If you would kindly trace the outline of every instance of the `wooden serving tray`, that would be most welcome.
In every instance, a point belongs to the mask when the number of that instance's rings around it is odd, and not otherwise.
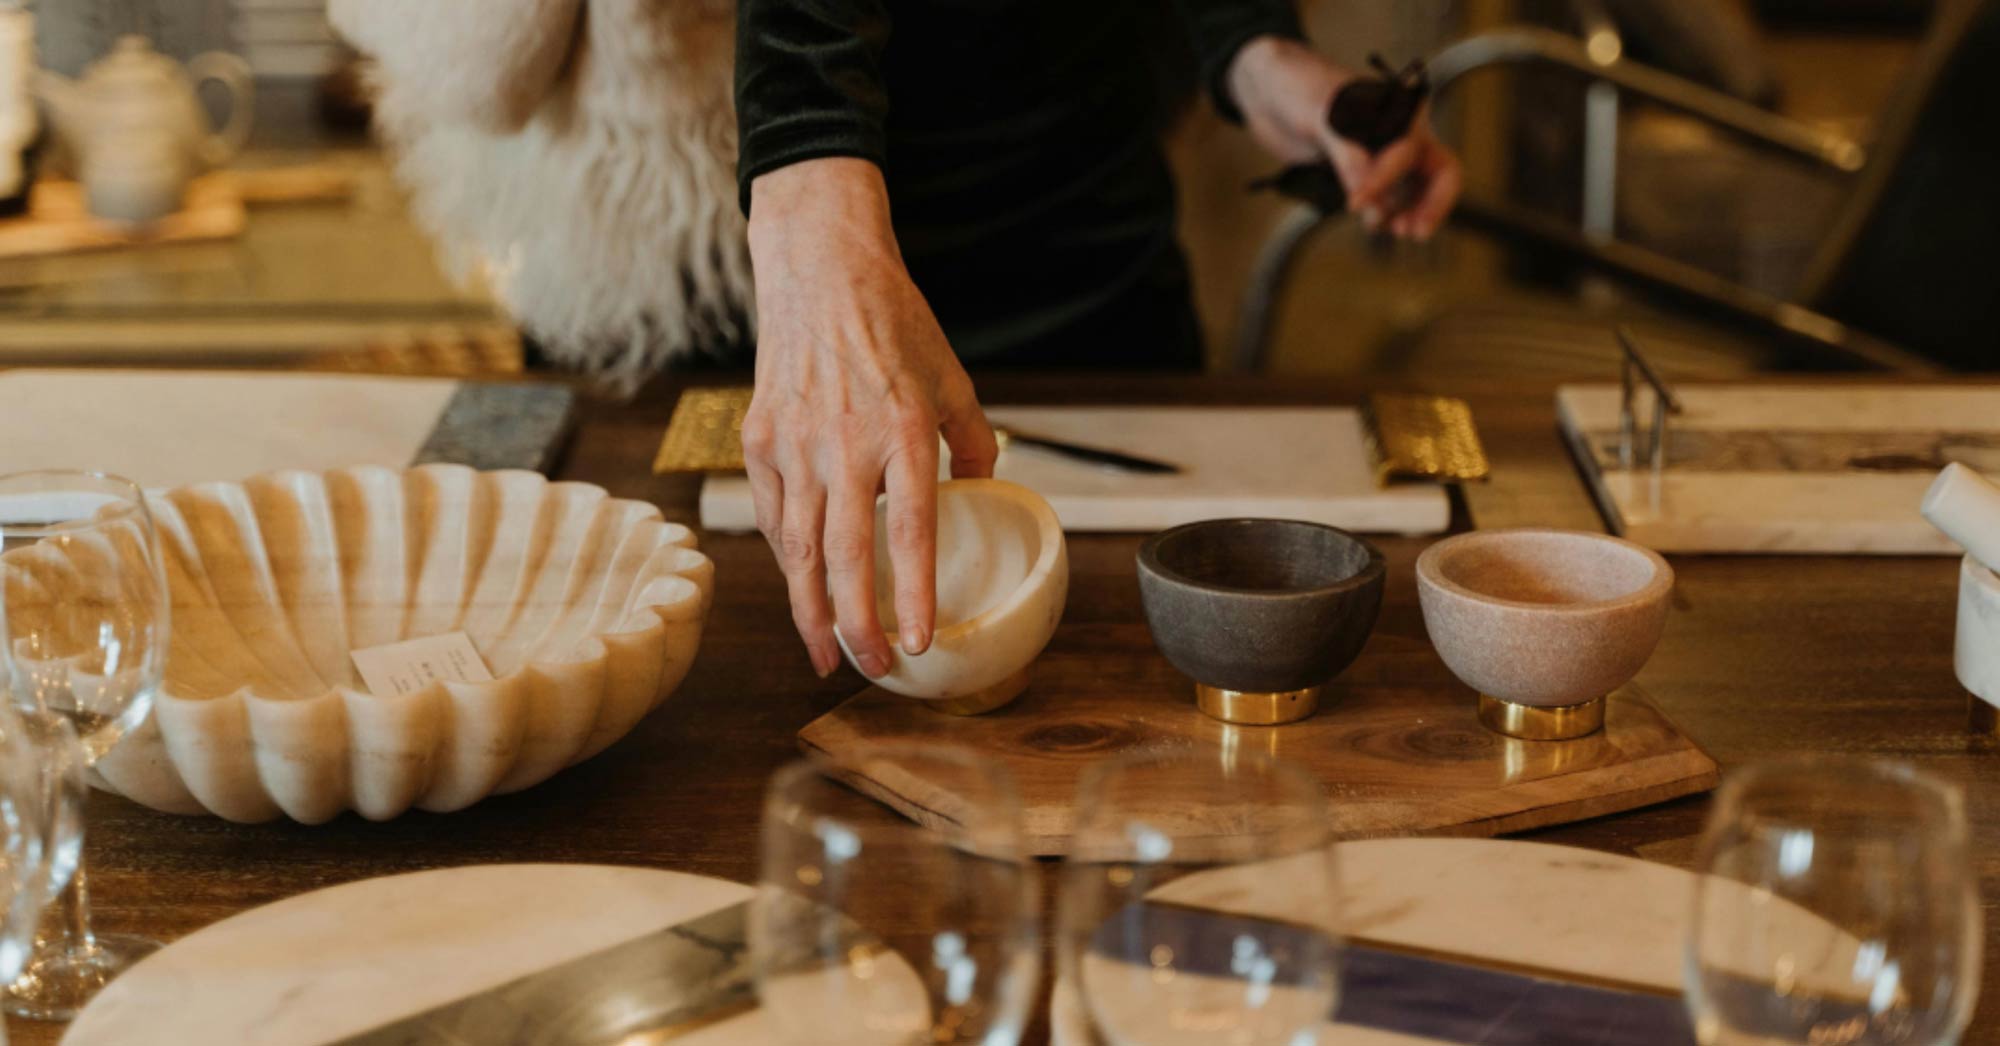
[[[872,687],[802,729],[801,746],[837,762],[869,745],[905,741],[961,744],[1006,762],[1021,787],[1031,848],[1037,855],[1060,855],[1067,850],[1077,778],[1090,766],[1118,752],[1144,748],[1264,751],[1305,766],[1325,783],[1338,834],[1343,838],[1420,835],[1485,837],[1595,817],[1712,789],[1718,780],[1718,765],[1630,684],[1612,696],[1604,732],[1571,742],[1526,742],[1496,735],[1477,723],[1475,693],[1461,685],[1397,684],[1360,676],[1352,683],[1335,680],[1315,717],[1280,727],[1231,727],[1197,711],[1189,684],[1162,661],[1142,663],[1129,686],[1106,687],[1104,659],[1084,652],[1050,652],[1034,665],[1029,690],[1013,704],[983,716],[959,718],[932,711],[916,701]],[[922,781],[897,781],[894,788],[856,773],[848,783],[922,823],[950,822],[958,796]],[[1199,802],[1189,802],[1189,824],[1199,826],[1204,814]],[[1087,703],[1069,695],[1091,693]]]

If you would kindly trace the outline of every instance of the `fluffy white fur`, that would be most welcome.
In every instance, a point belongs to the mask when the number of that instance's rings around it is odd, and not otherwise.
[[[438,241],[447,264],[460,274],[483,273],[509,311],[555,358],[628,390],[678,356],[747,334],[753,285],[734,180],[735,130],[732,99],[733,3],[729,0],[331,0],[334,25],[378,64],[377,122],[421,220]]]

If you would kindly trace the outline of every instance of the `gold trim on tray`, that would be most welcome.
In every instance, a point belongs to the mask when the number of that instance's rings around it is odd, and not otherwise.
[[[1253,692],[1232,690],[1196,683],[1197,706],[1201,712],[1223,722],[1243,725],[1268,726],[1293,722],[1311,716],[1317,709],[1322,688],[1316,687],[1274,692]]]
[[[1565,706],[1535,706],[1520,704],[1481,694],[1478,705],[1478,717],[1482,725],[1505,736],[1533,741],[1551,741],[1576,739],[1596,732],[1603,728],[1607,697]]]

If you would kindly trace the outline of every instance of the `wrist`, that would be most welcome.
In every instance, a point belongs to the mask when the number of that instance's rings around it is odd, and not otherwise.
[[[824,242],[830,240],[852,246],[880,246],[895,251],[886,187],[879,168],[868,160],[852,157],[821,157],[797,162],[756,176],[751,185],[751,205],[747,236],[753,258],[805,238]]]
[[[1353,77],[1343,69],[1326,60],[1305,43],[1288,37],[1269,34],[1252,38],[1238,50],[1229,67],[1227,85],[1231,98],[1248,124],[1315,138],[1326,118],[1333,95]]]

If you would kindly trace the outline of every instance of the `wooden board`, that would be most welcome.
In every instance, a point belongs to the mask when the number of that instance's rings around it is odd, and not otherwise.
[[[1368,533],[1429,534],[1442,532],[1449,523],[1449,497],[1441,485],[1421,482],[1378,485],[1360,410],[1349,407],[1287,408],[1071,407],[1000,407],[988,411],[993,422],[1030,434],[1165,460],[1183,468],[1177,475],[1134,475],[1071,460],[1028,447],[1008,447],[999,458],[995,475],[1032,488],[1048,499],[1068,532],[1148,532],[1191,521],[1236,515],[1301,519]],[[742,476],[709,476],[699,499],[704,528],[746,532],[756,526],[748,483]]]
[[[1676,389],[1686,411],[1670,420],[1665,470],[1656,485],[1649,470],[1619,468],[1619,389],[1613,384],[1563,386],[1556,395],[1561,427],[1607,520],[1623,536],[1664,552],[1765,552],[1863,554],[1956,554],[1959,548],[1921,518],[1918,510],[1922,495],[1943,465],[1955,461],[2000,476],[2000,385],[1877,385],[1825,383],[1811,386],[1697,385]],[[1640,410],[1642,433],[1652,417],[1649,399]]]
[[[1477,723],[1474,693],[1463,687],[1336,681],[1314,718],[1275,728],[1227,726],[1195,709],[1189,683],[1164,672],[1144,671],[1127,686],[1106,689],[1102,659],[1067,652],[1038,661],[1029,690],[1011,706],[981,717],[953,718],[873,687],[800,730],[800,744],[837,762],[871,744],[902,741],[961,744],[1006,762],[1020,783],[1034,852],[1053,856],[1066,851],[1077,779],[1086,768],[1108,756],[1133,749],[1261,750],[1298,763],[1324,781],[1341,838],[1421,835],[1490,836],[1600,816],[1707,790],[1718,780],[1717,764],[1631,685],[1612,696],[1605,732],[1571,742],[1524,742],[1496,735]],[[958,797],[918,782],[899,781],[896,789],[857,775],[849,783],[922,823],[947,820]],[[1198,824],[1203,811],[1191,802],[1190,824]],[[1086,706],[1070,695],[1092,694]]]
[[[0,259],[154,244],[223,239],[241,235],[246,223],[245,204],[236,178],[220,172],[199,177],[190,182],[181,210],[145,226],[130,226],[98,218],[88,212],[83,187],[73,181],[43,180],[32,187],[27,214],[0,220]]]

